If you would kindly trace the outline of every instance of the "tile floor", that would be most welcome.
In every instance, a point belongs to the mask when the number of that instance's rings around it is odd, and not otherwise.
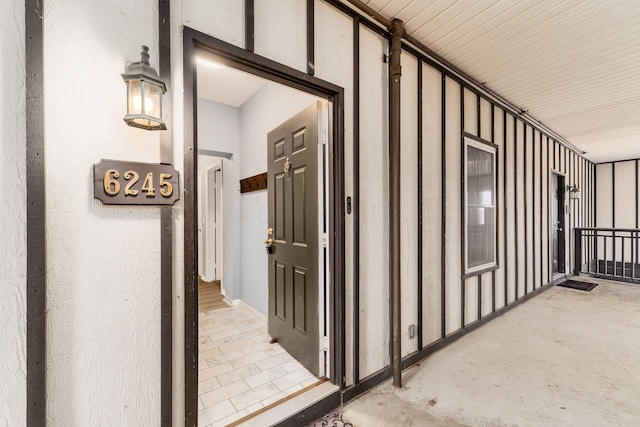
[[[229,424],[302,389],[320,381],[277,344],[270,344],[265,320],[246,307],[239,305],[205,312],[199,314],[199,407],[198,424],[202,427],[208,426],[215,427]]]

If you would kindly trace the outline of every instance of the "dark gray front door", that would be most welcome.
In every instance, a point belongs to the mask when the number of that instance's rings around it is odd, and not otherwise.
[[[564,177],[552,172],[552,186],[551,190],[552,198],[551,216],[552,230],[552,273],[564,273],[565,269],[565,264],[564,255],[565,251],[564,216],[564,198],[565,192]]]
[[[319,104],[313,104],[270,132],[268,136],[268,217],[273,239],[272,252],[269,256],[269,294],[268,327],[269,334],[312,373],[319,375],[319,247],[318,136],[318,124]]]

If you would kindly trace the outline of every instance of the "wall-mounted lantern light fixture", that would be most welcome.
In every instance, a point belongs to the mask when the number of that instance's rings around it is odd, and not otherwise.
[[[575,200],[580,199],[580,189],[576,186],[578,185],[572,184],[574,185],[567,185],[567,191],[569,192],[569,196],[571,200]]]
[[[127,67],[126,72],[121,75],[127,86],[127,113],[124,117],[124,121],[130,126],[136,127],[148,130],[167,130],[166,125],[162,118],[162,99],[163,95],[166,91],[166,85],[159,77],[156,71],[149,63],[149,55],[147,46],[142,46],[141,58],[139,62],[132,63]]]

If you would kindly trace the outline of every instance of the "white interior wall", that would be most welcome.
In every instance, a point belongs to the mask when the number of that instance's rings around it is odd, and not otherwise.
[[[239,171],[241,159],[240,148],[240,112],[238,108],[203,99],[198,99],[198,148],[200,149],[232,154],[231,159],[223,158],[222,176],[223,184],[222,189],[223,223],[222,230],[223,250],[221,287],[226,298],[232,301],[240,298],[240,266],[237,261],[241,255],[240,234],[241,225],[239,221],[240,215]]]
[[[418,63],[415,57],[405,54],[401,58],[402,69],[401,90],[401,114],[400,168],[402,172],[400,179],[400,228],[401,250],[400,258],[401,270],[401,339],[402,357],[418,350],[416,337],[411,338],[408,333],[410,325],[415,325],[417,333],[418,312],[417,295],[418,273],[418,214],[418,135],[417,92]]]
[[[427,345],[440,339],[442,330],[442,286],[441,282],[442,266],[442,173],[442,74],[434,68],[423,64],[423,179],[422,183],[423,209],[423,277],[421,278],[423,286],[423,345]]]
[[[315,76],[338,85],[344,89],[344,117],[352,117],[354,101],[353,82],[353,26],[351,18],[341,13],[336,13],[335,9],[322,0],[315,0]],[[346,359],[345,379],[347,385],[353,384],[353,353],[354,343],[353,289],[354,285],[353,254],[353,228],[355,209],[351,215],[345,215],[345,312],[351,314],[345,316],[345,349]],[[352,170],[354,148],[353,143],[353,120],[344,120],[344,158],[346,171]],[[352,198],[354,205],[354,178],[353,173],[345,173],[345,195]]]
[[[382,60],[383,55],[388,53],[388,44],[386,40],[368,29],[360,28],[360,69],[368,71],[360,75],[360,121],[362,125],[360,131],[360,251],[360,376],[363,378],[389,365],[389,252],[386,237],[389,231],[388,212],[388,130],[388,67]]]
[[[106,206],[93,198],[92,165],[103,158],[148,162],[159,162],[159,134],[129,127],[122,120],[126,107],[126,88],[121,76],[127,61],[138,61],[141,44],[150,45],[151,63],[157,66],[158,45],[157,0],[134,1],[114,0],[110,2],[95,1],[72,4],[66,1],[48,3],[44,15],[45,104],[47,265],[47,423],[53,425],[158,425],[160,421],[160,217],[158,207]],[[90,57],[78,62],[79,51]]]
[[[0,385],[0,426],[26,426],[26,227],[26,155],[25,104],[26,100],[25,83],[25,3],[17,0],[0,2],[0,56],[2,63],[0,70],[0,161],[0,194],[2,194],[3,206],[0,210],[0,223],[2,227],[2,243],[0,247],[0,286],[3,295],[0,301]]]

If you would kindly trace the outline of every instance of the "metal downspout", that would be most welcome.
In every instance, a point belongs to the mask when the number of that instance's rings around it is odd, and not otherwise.
[[[402,387],[401,367],[402,362],[401,347],[401,291],[400,258],[401,252],[400,229],[400,171],[401,131],[401,66],[402,38],[404,34],[403,22],[399,20],[393,20],[389,29],[391,33],[390,82],[390,127],[389,154],[390,230],[391,284],[391,296],[392,314],[391,318],[392,334],[392,358],[393,386]]]

